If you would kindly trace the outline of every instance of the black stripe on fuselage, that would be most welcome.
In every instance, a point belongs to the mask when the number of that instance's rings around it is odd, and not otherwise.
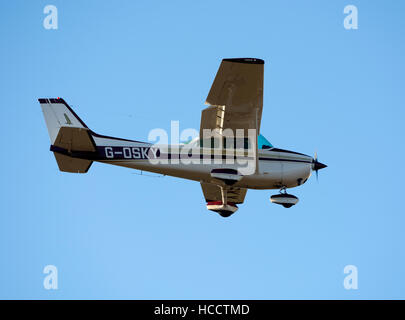
[[[147,146],[131,147],[123,147],[97,146],[97,152],[83,151],[69,151],[66,149],[57,146],[51,145],[50,147],[50,151],[55,152],[76,158],[91,160],[104,160],[115,161],[123,160],[127,161],[134,160],[161,159],[165,159],[169,160],[174,159],[180,159],[180,154],[161,154],[156,151],[156,154],[160,154],[156,158],[152,157],[148,157],[134,158],[132,151],[130,156],[125,158],[125,153],[123,152],[123,148],[136,148],[138,153],[152,155],[148,151],[142,152],[141,148],[149,149],[151,148]],[[223,160],[230,159],[225,155],[220,156],[212,155],[194,155],[194,158],[184,154],[182,159],[209,159],[214,160],[219,158]],[[312,161],[294,159],[278,158],[268,158],[260,157],[259,160],[268,161],[298,162],[305,163],[311,163]],[[107,157],[106,154],[105,148],[110,148],[113,155],[112,157]],[[233,159],[237,159],[236,155]]]
[[[270,148],[272,149],[268,149],[268,151],[275,152],[281,152],[286,153],[299,155],[304,156],[308,156],[308,155],[292,151],[288,150],[281,149],[277,148]]]
[[[259,160],[270,161],[275,161],[292,162],[297,162],[308,163],[312,163],[312,161],[304,160],[293,159],[279,158],[259,158]]]

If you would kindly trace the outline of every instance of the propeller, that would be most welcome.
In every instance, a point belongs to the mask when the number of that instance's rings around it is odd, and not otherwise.
[[[327,167],[328,166],[318,161],[318,158],[317,153],[316,151],[313,159],[312,162],[312,171],[313,169],[316,173],[316,178],[318,182],[318,172],[319,170]]]

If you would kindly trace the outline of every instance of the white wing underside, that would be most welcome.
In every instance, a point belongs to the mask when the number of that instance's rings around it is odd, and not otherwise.
[[[228,128],[233,130],[240,129],[244,129],[244,135],[247,136],[247,129],[256,129],[259,135],[263,104],[263,83],[264,61],[257,59],[224,59],[221,64],[207,98],[205,104],[210,106],[202,111],[200,131],[200,137],[203,129],[216,129],[220,132]]]

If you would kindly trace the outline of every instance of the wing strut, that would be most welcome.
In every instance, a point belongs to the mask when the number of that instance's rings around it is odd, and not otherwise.
[[[257,107],[256,110],[256,118],[255,116],[256,125],[255,142],[255,162],[256,160],[255,174],[258,174],[259,172],[259,161],[258,144],[258,113],[259,109]]]
[[[221,188],[222,204],[227,204],[227,192],[223,186],[219,187]]]

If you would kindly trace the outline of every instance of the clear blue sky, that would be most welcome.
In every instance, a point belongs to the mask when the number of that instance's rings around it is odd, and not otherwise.
[[[405,272],[403,188],[404,182],[404,64],[405,2],[396,1],[79,1],[2,1],[0,5],[1,47],[0,53],[1,131],[0,298],[116,298],[151,299],[155,298],[314,299],[405,298]],[[249,191],[245,202],[234,216],[226,220],[207,210],[199,184],[169,177],[161,178],[140,177],[128,169],[95,163],[86,175],[60,173],[49,147],[49,139],[37,97],[63,97],[93,130],[102,134],[145,140],[150,130],[156,128],[170,129],[170,120],[180,120],[180,129],[199,128],[200,113],[221,59],[233,57],[256,57],[266,60],[262,133],[276,146],[318,156],[329,167],[321,171],[318,184],[313,176],[304,186],[291,191],[300,198],[299,204],[288,210],[270,203],[269,198],[277,190]],[[43,288],[43,267],[50,263],[59,270],[59,290],[49,292]],[[357,265],[359,274],[359,290],[348,291],[343,288],[343,267],[350,264]],[[359,12],[359,30],[343,29],[343,8],[349,4],[357,5]],[[58,7],[59,30],[43,29],[43,9],[48,3]]]

